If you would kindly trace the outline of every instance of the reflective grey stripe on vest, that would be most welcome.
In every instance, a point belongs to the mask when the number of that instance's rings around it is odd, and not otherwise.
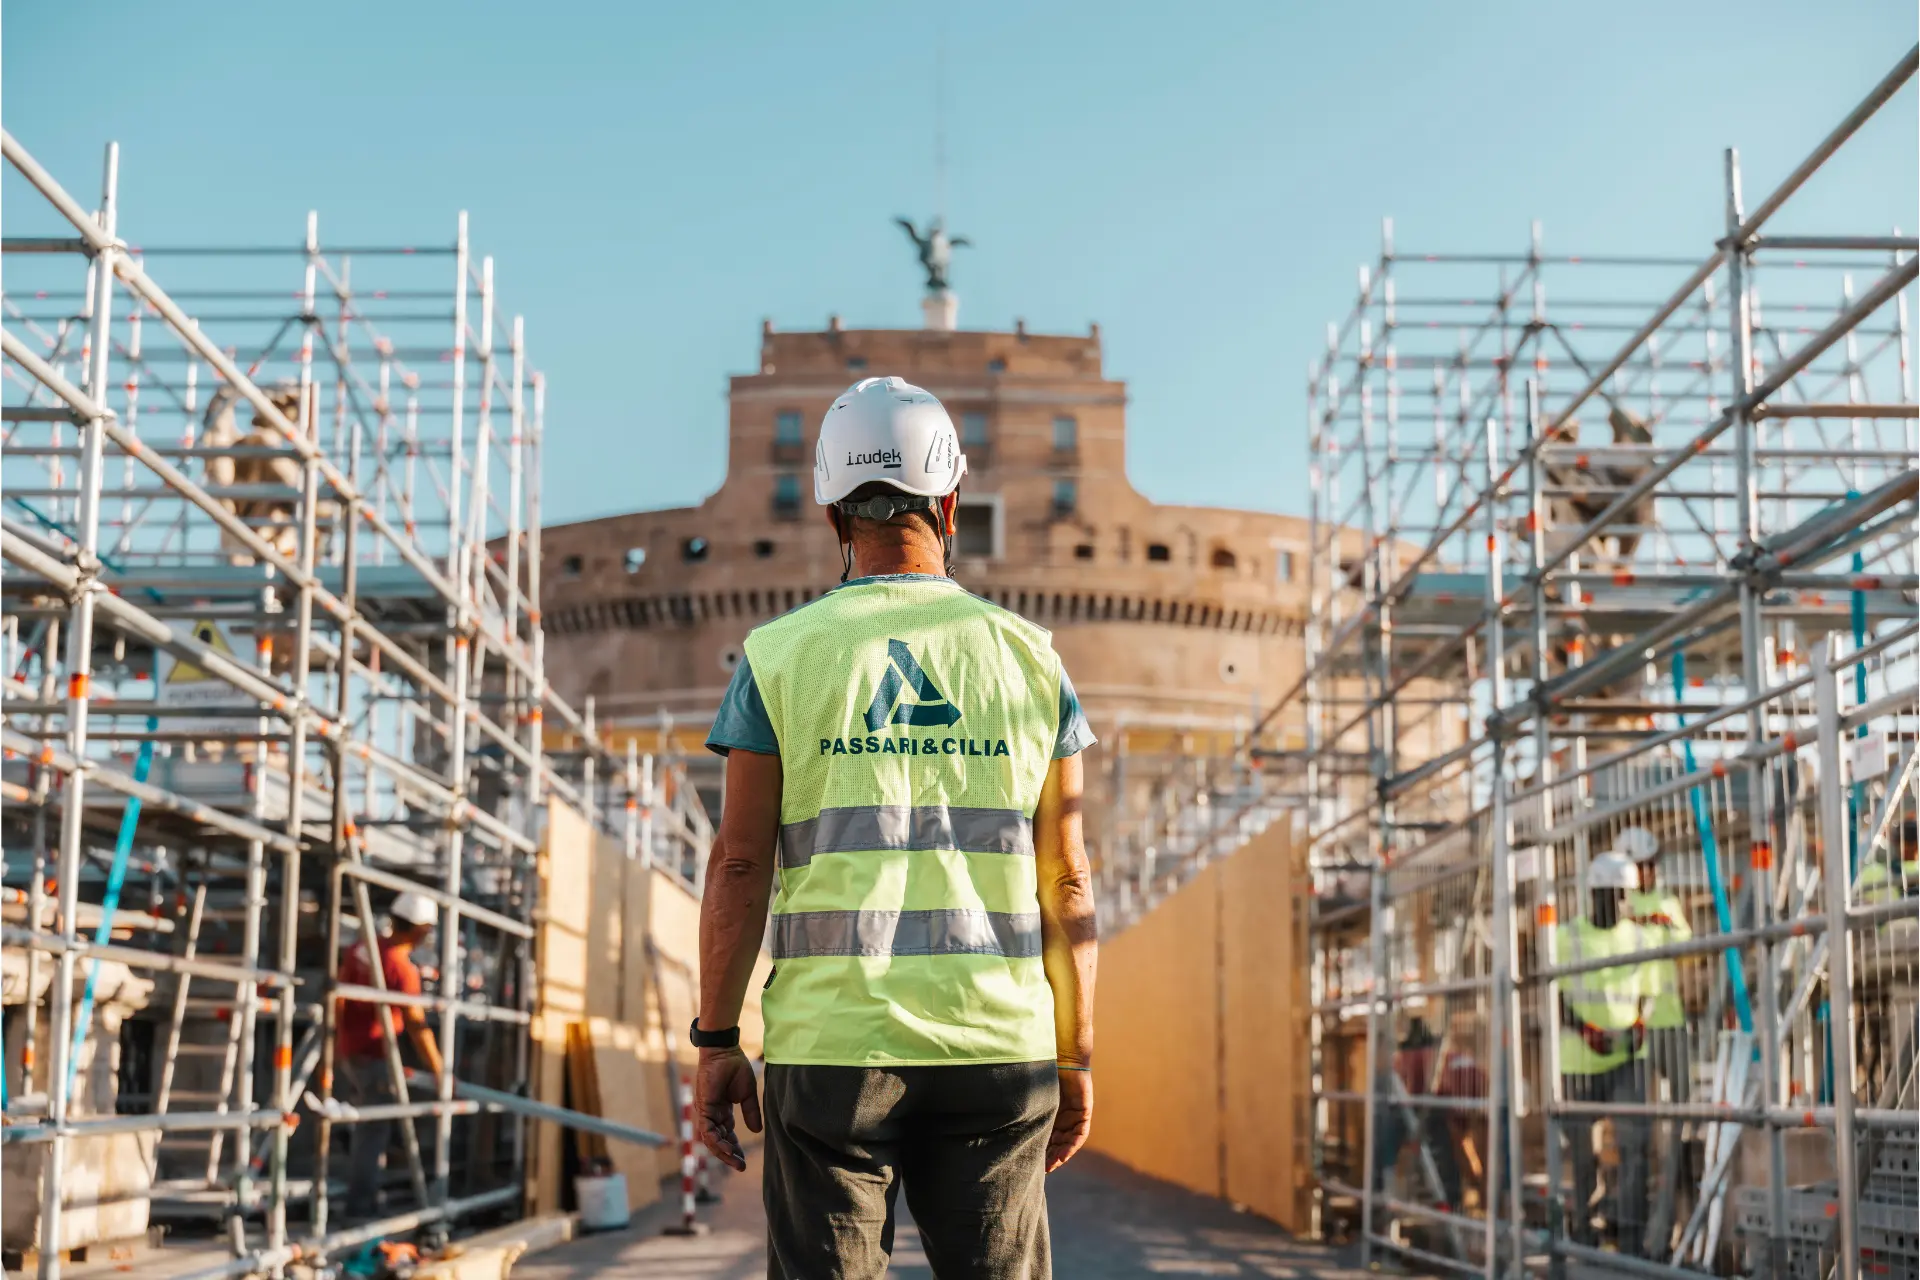
[[[913,956],[981,954],[1033,959],[1041,954],[1040,913],[1006,913],[969,909],[928,910],[814,911],[773,915],[773,954],[776,959],[835,956]]]
[[[941,850],[1033,856],[1031,822],[1018,810],[958,807],[889,805],[824,808],[816,818],[782,826],[780,837],[780,865],[787,870],[806,866],[815,855],[839,852]]]

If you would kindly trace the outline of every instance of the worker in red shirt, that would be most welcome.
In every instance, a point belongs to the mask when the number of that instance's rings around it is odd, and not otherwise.
[[[1381,1104],[1375,1119],[1374,1191],[1386,1190],[1390,1174],[1407,1139],[1417,1133],[1421,1145],[1431,1158],[1445,1202],[1441,1207],[1458,1211],[1462,1204],[1462,1183],[1446,1110],[1422,1104],[1419,1100],[1432,1096],[1433,1064],[1440,1042],[1423,1018],[1414,1015],[1392,1057],[1391,1071],[1399,1077],[1405,1101],[1388,1089],[1388,1099]],[[1440,1094],[1447,1094],[1447,1080],[1442,1078]]]
[[[342,1100],[356,1107],[391,1105],[399,1100],[386,1058],[379,1006],[365,1001],[342,1000],[336,1034],[336,1090]],[[421,975],[410,954],[426,942],[437,922],[437,905],[418,892],[400,894],[389,909],[389,928],[378,941],[386,990],[415,996],[422,993]],[[371,1120],[352,1124],[349,1137],[350,1165],[345,1215],[351,1220],[367,1220],[376,1215],[384,1157],[394,1128],[392,1120]],[[394,1038],[409,1041],[422,1064],[438,1078],[443,1073],[443,1060],[421,1007],[390,1005],[385,1007]],[[369,948],[364,939],[344,951],[339,968],[339,982],[344,985],[374,986]]]

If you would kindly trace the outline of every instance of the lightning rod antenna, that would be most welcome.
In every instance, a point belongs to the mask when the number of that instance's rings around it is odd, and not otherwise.
[[[938,20],[936,56],[934,155],[936,187],[935,214],[943,226],[946,209],[946,179],[947,157],[946,153],[947,35],[946,21],[944,15]]]

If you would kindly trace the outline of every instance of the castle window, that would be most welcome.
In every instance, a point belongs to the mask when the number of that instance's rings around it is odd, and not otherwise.
[[[969,502],[963,497],[958,503],[955,515],[955,554],[966,558],[996,559],[1000,556],[996,536],[995,504],[986,502]]]
[[[1094,559],[1096,549],[1090,544],[1079,544],[1074,547],[1073,555],[1077,560],[1090,561]]]
[[[775,545],[773,541],[768,539],[760,539],[755,542],[753,548],[756,557],[762,559],[772,558],[775,551]],[[753,607],[757,613],[758,606],[756,601]]]
[[[796,445],[802,443],[802,416],[799,411],[783,410],[776,415],[775,426],[775,442],[779,444]]]
[[[1235,553],[1230,549],[1223,547],[1216,547],[1211,551],[1210,562],[1212,567],[1221,570],[1233,570],[1237,564]]]
[[[792,473],[779,473],[775,478],[773,501],[774,515],[787,519],[798,518],[800,503],[800,492],[799,477]]]
[[[848,357],[846,364],[847,369],[851,371],[857,371],[864,370],[867,366],[867,361],[865,357],[856,355]]]
[[[570,555],[563,558],[561,565],[563,575],[569,577],[579,577],[583,570],[583,561],[580,555]]]
[[[1278,550],[1277,568],[1279,580],[1290,582],[1295,579],[1295,553],[1290,550]]]
[[[989,361],[988,370],[991,373],[1002,373],[1006,371],[1007,364],[1004,358],[996,357]]]
[[[1170,548],[1167,544],[1155,542],[1147,544],[1146,555],[1148,561],[1161,563],[1170,562],[1171,558]]]
[[[631,574],[636,573],[646,562],[647,553],[645,548],[637,546],[627,549],[623,557],[623,567],[626,573]]]
[[[1077,418],[1067,415],[1061,415],[1054,418],[1052,422],[1052,435],[1053,447],[1056,453],[1068,453],[1076,451],[1078,443]]]
[[[961,443],[963,448],[985,447],[988,443],[988,414],[983,411],[972,410],[961,413]]]
[[[1069,477],[1054,480],[1052,504],[1052,512],[1055,518],[1063,518],[1071,516],[1077,508],[1077,482]]]
[[[697,563],[704,562],[708,557],[710,550],[710,544],[707,538],[696,536],[684,540],[682,546],[683,560],[689,563]]]

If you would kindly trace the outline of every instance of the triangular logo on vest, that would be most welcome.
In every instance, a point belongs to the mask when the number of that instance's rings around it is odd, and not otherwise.
[[[888,662],[877,686],[873,700],[864,717],[868,731],[876,731],[889,724],[920,726],[949,726],[961,719],[960,709],[945,697],[912,655],[907,644],[899,639],[888,639]],[[902,702],[901,694],[910,687],[917,702]]]

